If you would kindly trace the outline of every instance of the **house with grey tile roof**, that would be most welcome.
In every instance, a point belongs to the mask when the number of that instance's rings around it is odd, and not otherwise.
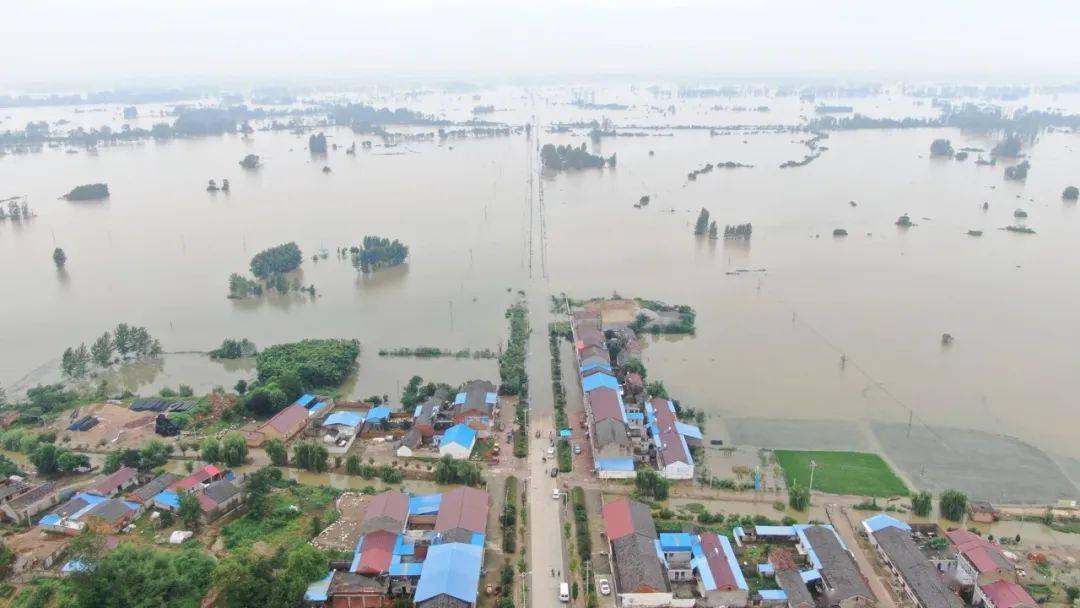
[[[870,606],[876,604],[876,599],[863,577],[853,557],[841,543],[833,530],[823,526],[816,525],[807,527],[803,532],[821,565],[819,572],[821,578],[818,584],[819,595],[825,608],[853,608],[857,606]]]
[[[872,533],[872,544],[876,547],[878,555],[896,578],[904,592],[918,608],[964,608],[964,604],[956,593],[950,589],[939,572],[919,549],[911,538],[910,533],[893,526],[887,526]]]

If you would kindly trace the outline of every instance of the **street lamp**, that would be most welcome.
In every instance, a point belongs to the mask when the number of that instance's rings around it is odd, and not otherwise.
[[[817,466],[816,461],[812,459],[809,464],[810,468],[810,479],[808,492],[812,494],[813,480],[814,476],[814,472]]]

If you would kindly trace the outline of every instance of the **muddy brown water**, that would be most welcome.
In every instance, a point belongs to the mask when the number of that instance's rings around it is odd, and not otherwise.
[[[412,374],[450,382],[498,375],[493,360],[380,359],[377,349],[424,345],[496,349],[506,336],[505,309],[524,288],[533,304],[563,290],[575,298],[622,293],[693,305],[699,314],[696,337],[647,339],[644,362],[678,399],[720,417],[908,422],[976,429],[1015,436],[1052,453],[1080,457],[1072,395],[1080,389],[1076,366],[1080,216],[1060,198],[1063,187],[1078,182],[1076,134],[1046,133],[1028,151],[1033,168],[1025,183],[1005,182],[998,167],[928,158],[930,140],[946,136],[959,146],[991,147],[994,139],[950,130],[833,132],[821,157],[806,167],[780,170],[779,163],[804,156],[803,135],[789,133],[710,137],[707,131],[658,130],[655,136],[605,139],[590,148],[618,156],[618,168],[543,175],[544,205],[529,209],[529,142],[525,136],[398,145],[346,156],[343,148],[317,159],[306,153],[306,137],[282,132],[103,147],[94,154],[67,155],[60,148],[0,158],[0,196],[26,194],[39,217],[25,223],[0,222],[0,255],[7,260],[0,330],[0,383],[11,391],[58,377],[57,360],[64,347],[94,338],[120,321],[146,325],[170,352],[208,350],[227,337],[248,337],[260,346],[307,337],[355,336],[364,344],[359,373],[347,393],[396,395]],[[244,301],[226,299],[228,274],[245,271],[254,252],[294,239],[306,255],[298,279],[317,288],[318,297],[291,295]],[[249,363],[223,364],[185,353],[118,373],[117,384],[147,393],[183,382],[204,390],[254,375]],[[336,247],[356,244],[368,233],[400,238],[412,247],[408,265],[364,277],[333,253]],[[503,92],[504,105],[517,108],[493,119],[527,118],[536,106],[543,119],[616,116],[614,112],[588,112]],[[696,213],[704,205],[720,224],[754,223],[750,243],[711,241],[690,234]],[[78,183],[108,181],[113,195],[104,202],[70,203],[56,198]],[[754,164],[754,169],[716,170],[688,183],[687,171],[722,159]],[[1018,207],[1027,210],[1035,236],[1002,232]],[[766,122],[794,119],[808,107],[787,99]],[[473,100],[424,100],[428,111],[457,112]],[[911,101],[862,102],[880,113],[916,109]],[[331,142],[344,146],[365,138],[345,129],[330,129]],[[248,152],[261,155],[265,167],[248,173],[236,164]],[[635,109],[627,122],[666,122],[675,118]],[[541,133],[541,142],[581,143],[587,136]],[[204,192],[209,178],[231,180],[230,194]],[[58,273],[50,257],[57,245],[68,253],[67,268]],[[892,223],[905,211],[918,226],[903,231]],[[715,122],[736,122],[740,117],[714,112]],[[643,193],[652,196],[648,208],[632,208]],[[325,247],[330,258],[313,262],[310,256]],[[945,331],[956,337],[951,347],[940,344]],[[846,228],[849,237],[832,238],[833,228]],[[4,128],[29,114],[19,109]],[[981,238],[966,237],[967,229],[984,230]]]

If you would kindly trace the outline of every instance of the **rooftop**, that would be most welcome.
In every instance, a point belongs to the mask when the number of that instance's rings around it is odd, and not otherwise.
[[[434,528],[437,532],[444,532],[455,529],[462,529],[477,533],[485,532],[489,508],[488,504],[489,498],[488,493],[474,488],[462,486],[444,493]]]
[[[414,602],[418,603],[440,595],[447,595],[471,604],[476,601],[484,547],[462,543],[446,543],[433,545],[429,548],[414,596]]]
[[[134,480],[137,476],[137,469],[125,466],[121,468],[109,475],[99,478],[94,484],[89,487],[87,491],[104,496],[109,496],[116,492],[122,486],[128,484]]]
[[[813,525],[804,529],[803,533],[811,545],[821,565],[820,574],[828,586],[827,597],[829,606],[837,606],[840,602],[853,597],[861,597],[871,600],[876,599],[865,582],[851,555],[841,544],[834,531],[823,526]]]
[[[665,592],[669,590],[667,577],[662,563],[658,555],[654,540],[639,534],[627,534],[612,541],[613,554],[619,593],[636,593]]]
[[[1010,581],[1003,580],[999,580],[988,584],[981,586],[981,590],[988,596],[997,608],[1015,608],[1019,607],[1032,608],[1036,607],[1037,603],[1023,587]]]
[[[643,536],[651,540],[658,538],[649,507],[642,503],[625,499],[621,499],[605,504],[602,509],[602,516],[607,537],[612,541],[631,534]]]
[[[910,537],[910,533],[895,527],[889,526],[874,532],[874,537],[882,550],[898,571],[924,608],[963,608],[964,604],[957,595],[950,590],[936,569],[921,552]]]

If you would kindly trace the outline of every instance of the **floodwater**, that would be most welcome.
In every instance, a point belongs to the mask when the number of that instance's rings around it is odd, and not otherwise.
[[[380,359],[377,349],[419,345],[496,350],[507,334],[503,311],[525,289],[534,307],[552,292],[579,298],[617,293],[692,305],[698,312],[698,336],[647,340],[645,359],[652,379],[663,379],[673,397],[710,413],[709,429],[723,429],[724,417],[895,422],[966,428],[1017,437],[1057,456],[1080,457],[1073,396],[1080,390],[1075,343],[1080,336],[1080,216],[1060,198],[1064,186],[1080,183],[1077,134],[1044,133],[1027,152],[1033,167],[1025,183],[1003,181],[1002,168],[927,157],[933,138],[989,149],[995,138],[949,130],[886,130],[831,133],[822,156],[807,166],[780,170],[778,164],[806,155],[805,134],[767,133],[711,136],[707,130],[654,129],[649,136],[606,138],[590,149],[618,157],[618,168],[542,175],[543,203],[529,207],[531,140],[523,136],[403,144],[345,155],[343,147],[366,138],[335,127],[327,135],[343,148],[313,159],[306,150],[306,137],[283,132],[122,145],[71,155],[58,148],[0,158],[0,196],[26,194],[39,217],[24,223],[0,222],[0,254],[8,261],[0,326],[0,384],[14,390],[53,378],[62,348],[93,338],[121,321],[147,326],[168,351],[206,351],[226,337],[248,337],[260,346],[308,337],[356,337],[364,345],[357,379],[345,388],[353,396],[398,392],[412,374],[447,383],[498,375],[494,360]],[[658,100],[656,106],[678,105],[678,112],[582,110],[545,94],[500,90],[489,99],[501,109],[490,120],[553,122],[609,117],[618,124],[793,124],[813,109],[795,99],[767,100],[769,113],[710,111],[709,105],[737,105],[740,100]],[[239,301],[226,299],[228,274],[245,271],[254,252],[294,239],[306,255],[299,278],[319,293]],[[145,393],[182,382],[203,390],[254,375],[250,366],[227,367],[197,355],[169,355],[129,383]],[[364,277],[333,252],[370,234],[400,238],[412,248],[408,265]],[[750,243],[714,242],[691,235],[695,215],[703,205],[720,224],[754,223]],[[930,115],[929,107],[896,95],[848,102],[873,115]],[[426,96],[410,107],[462,119],[479,99]],[[105,202],[71,203],[55,198],[76,184],[106,180],[113,195]],[[714,171],[688,183],[686,173],[707,163],[731,160],[755,167]],[[1034,236],[1004,232],[1018,207],[1027,211]],[[540,143],[581,143],[586,135],[539,133]],[[261,155],[265,167],[248,173],[236,164],[248,152]],[[231,180],[230,194],[204,192],[209,178]],[[56,245],[67,251],[68,267],[58,273],[50,257]],[[918,226],[902,230],[892,223],[905,211]],[[1076,100],[1049,99],[1046,105],[1076,106]],[[632,207],[646,193],[652,201],[644,210]],[[325,247],[330,258],[313,262],[310,256]],[[848,230],[847,238],[832,238],[834,227]],[[956,338],[947,348],[940,341],[946,331]],[[0,125],[18,124],[27,109]],[[625,93],[629,104],[645,93]]]

